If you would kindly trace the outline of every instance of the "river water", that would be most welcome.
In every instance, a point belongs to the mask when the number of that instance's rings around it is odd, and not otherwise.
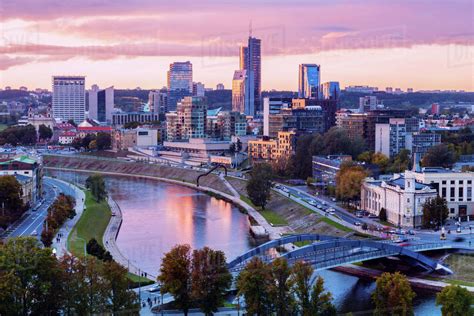
[[[190,244],[192,248],[200,248],[206,246],[224,251],[229,261],[252,247],[247,217],[231,204],[186,187],[145,179],[126,177],[106,176],[107,189],[123,211],[123,223],[116,243],[121,250],[136,266],[157,275],[163,255],[175,245],[185,243]],[[318,273],[325,279],[325,286],[332,294],[339,313],[353,312],[358,315],[372,315],[372,308],[370,296],[375,287],[375,283],[333,271],[327,270]],[[418,293],[414,303],[416,315],[441,315],[440,310],[435,305],[434,295]],[[47,172],[64,180],[84,184],[87,174],[53,171]]]

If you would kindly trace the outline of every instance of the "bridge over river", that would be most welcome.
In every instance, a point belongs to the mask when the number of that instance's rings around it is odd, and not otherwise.
[[[462,249],[470,251],[473,250],[471,246],[463,243],[447,242],[446,241],[434,242],[423,241],[411,242],[403,246],[392,242],[373,240],[352,240],[348,239],[316,234],[300,234],[296,235],[291,235],[270,241],[246,252],[228,263],[228,268],[233,272],[237,272],[243,269],[248,261],[255,257],[259,257],[266,262],[270,262],[278,257],[285,257],[291,265],[300,260],[310,262],[316,270],[328,269],[342,265],[351,263],[388,257],[399,257],[411,265],[421,267],[431,272],[446,273],[450,274],[453,272],[449,268],[441,264],[438,260],[425,256],[421,252],[434,250],[451,249]],[[310,244],[285,252],[280,255],[278,251],[271,251],[283,247],[289,244],[297,242],[310,242]]]

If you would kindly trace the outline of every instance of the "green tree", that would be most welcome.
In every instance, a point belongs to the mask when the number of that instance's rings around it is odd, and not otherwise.
[[[474,296],[466,289],[457,285],[450,285],[445,287],[442,291],[437,294],[436,299],[436,305],[441,305],[442,316],[455,316],[474,315],[474,308],[472,307],[474,304]]]
[[[0,244],[0,314],[5,315],[23,315],[58,314],[62,303],[60,299],[61,295],[60,273],[56,259],[53,255],[50,248],[41,248],[38,242],[35,238],[27,237],[11,238],[4,244]]]
[[[237,279],[237,285],[238,295],[242,295],[244,297],[246,305],[246,312],[250,315],[269,315],[273,312],[274,294],[274,280],[273,280],[271,268],[259,258],[256,257],[252,259],[240,273]]]
[[[363,152],[366,146],[364,140],[359,136],[351,136],[345,129],[334,127],[328,131],[324,134],[323,138],[324,150],[324,154],[329,155],[342,154],[351,155],[355,159]]]
[[[371,163],[372,161],[372,157],[374,153],[371,151],[363,151],[357,158],[357,160],[360,161],[367,163]]]
[[[293,290],[297,300],[298,310],[300,314],[304,316],[311,315],[312,311],[311,300],[311,277],[314,271],[314,270],[309,263],[301,261],[297,261],[293,266],[292,271],[292,282],[294,286]]]
[[[0,205],[1,209],[0,218],[0,227],[6,227],[20,217],[25,212],[26,208],[21,198],[22,194],[22,190],[21,185],[14,176],[8,175],[0,176]]]
[[[169,293],[174,297],[177,308],[181,309],[186,316],[191,304],[191,270],[190,245],[177,245],[171,249],[168,253],[166,253],[162,261],[160,269],[160,275],[158,276],[158,280],[162,285],[161,289],[162,293]]]
[[[376,288],[372,295],[372,299],[375,305],[374,315],[398,315],[402,316],[409,315],[413,315],[413,307],[412,302],[415,295],[406,276],[398,272],[392,274],[386,272],[376,279]]]
[[[236,148],[235,143],[231,143],[229,146],[229,153],[232,155],[234,155],[236,151]]]
[[[273,173],[272,168],[268,163],[255,164],[250,174],[250,178],[246,186],[247,193],[250,199],[254,205],[259,206],[264,209],[267,202],[270,198],[271,189],[272,185]]]
[[[127,277],[127,269],[123,267],[119,264],[113,261],[110,261],[103,264],[103,275],[106,282],[106,287],[108,291],[108,309],[115,315],[123,313],[130,314],[138,314],[140,309],[140,303],[138,299],[138,295],[132,290],[129,289],[129,280]]]
[[[371,163],[377,165],[382,173],[385,173],[389,164],[389,158],[383,154],[379,152],[377,152],[372,155]]]
[[[271,270],[275,286],[275,311],[277,316],[283,316],[290,315],[293,313],[295,306],[294,298],[290,291],[291,285],[291,269],[288,264],[286,258],[277,258],[272,262],[271,266]]]
[[[426,200],[423,205],[422,212],[423,212],[422,223],[423,227],[428,228],[433,228],[442,226],[447,218],[449,214],[449,210],[447,206],[447,201],[443,197],[435,196],[437,197]]]
[[[99,174],[93,174],[86,179],[86,188],[90,190],[91,193],[97,202],[99,202],[103,200],[107,197],[107,192],[105,182],[103,176]]]
[[[438,167],[451,168],[453,164],[456,160],[456,158],[452,150],[445,144],[441,144],[436,146],[431,147],[424,156],[422,160],[422,165],[425,167]]]
[[[218,310],[218,307],[222,306],[227,289],[230,287],[232,281],[232,277],[227,268],[226,258],[224,252],[213,250],[205,246],[203,249],[193,251],[192,261],[191,294],[193,299],[205,315],[211,315]]]
[[[103,150],[110,149],[111,147],[111,135],[107,133],[101,132],[99,132],[96,137],[96,145],[98,150]]]
[[[44,140],[48,140],[53,136],[53,132],[50,128],[43,124],[41,124],[38,129],[39,137],[40,139]]]
[[[386,170],[386,172],[391,173],[399,173],[409,169],[411,164],[410,150],[406,149],[402,149],[390,162]]]
[[[385,222],[387,221],[387,212],[385,208],[381,208],[379,214],[379,220]]]
[[[325,316],[336,316],[337,312],[336,308],[332,302],[332,293],[324,291],[324,281],[322,277],[318,277],[312,291],[311,296],[312,315]]]
[[[236,144],[236,150],[237,152],[241,152],[242,150],[242,143],[240,139],[241,138],[238,138]]]

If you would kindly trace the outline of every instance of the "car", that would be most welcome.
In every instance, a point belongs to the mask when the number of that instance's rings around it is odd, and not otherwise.
[[[378,218],[378,216],[374,214],[370,214],[369,213],[368,218],[373,219]]]
[[[415,231],[412,230],[408,230],[408,234],[411,235],[415,235],[416,234]]]
[[[461,237],[457,237],[452,241],[457,242],[461,242],[465,241],[465,238]]]
[[[36,212],[37,209],[36,208],[32,208],[31,210],[32,212]]]
[[[313,200],[309,200],[308,203],[313,206],[316,206],[318,204]]]
[[[322,203],[322,205],[326,205],[327,204],[324,200]]]
[[[353,225],[357,226],[361,226],[361,223],[357,221],[353,223],[355,224]]]
[[[461,233],[461,228],[459,225],[456,230],[457,233]]]
[[[152,293],[155,292],[159,292],[161,288],[160,285],[156,284],[152,286],[148,289],[148,292]]]
[[[318,204],[315,206],[319,209],[323,208],[322,207],[322,205]]]
[[[360,212],[356,212],[356,217],[358,218],[362,218],[363,216],[364,215]]]
[[[35,229],[31,234],[31,236],[37,236],[38,234],[38,233]]]
[[[331,199],[332,202],[336,202],[337,201],[336,198],[331,198]]]

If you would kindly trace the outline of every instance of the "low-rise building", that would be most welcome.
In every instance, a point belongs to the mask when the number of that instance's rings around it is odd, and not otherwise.
[[[257,161],[262,160],[268,161],[277,160],[283,157],[290,158],[294,153],[296,142],[296,133],[291,131],[289,132],[278,132],[278,135],[276,139],[271,139],[265,136],[263,138],[255,140],[248,141],[248,154],[249,158],[253,161]]]
[[[58,139],[59,144],[64,145],[69,145],[73,143],[74,139],[78,138],[77,137],[77,133],[73,131],[64,131],[59,134]]]
[[[112,134],[113,129],[109,126],[79,126],[77,129],[78,134],[79,138],[83,138],[87,135],[89,134],[93,134],[97,135],[99,133],[103,133]]]
[[[128,148],[132,148],[136,146],[137,142],[137,132],[133,129],[118,129],[113,133],[112,142],[112,148],[114,151],[127,150]]]

